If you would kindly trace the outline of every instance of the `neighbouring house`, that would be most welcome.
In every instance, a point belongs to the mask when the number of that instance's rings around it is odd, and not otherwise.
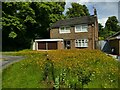
[[[111,52],[113,54],[120,56],[120,31],[111,36],[107,38],[107,40],[110,46]]]
[[[35,40],[35,41],[33,45],[33,50],[43,50],[64,49],[84,49],[82,48],[87,49],[96,49],[98,40],[98,22],[96,12],[96,10],[94,10],[94,15],[88,16],[78,17],[66,19],[64,20],[60,20],[53,24],[50,28],[50,39],[39,39]]]

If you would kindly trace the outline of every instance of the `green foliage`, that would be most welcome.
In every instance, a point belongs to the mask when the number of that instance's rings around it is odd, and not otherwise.
[[[117,16],[112,16],[107,18],[109,19],[106,21],[105,28],[106,28],[110,31],[118,32],[119,31],[118,28],[117,23],[118,25],[118,21],[116,17]]]
[[[103,26],[99,23],[98,25],[99,29],[98,36],[99,34],[99,40],[104,39],[104,34],[105,34]]]
[[[82,5],[78,3],[71,3],[71,6],[73,7],[69,8],[68,7],[68,11],[66,13],[67,18],[70,18],[84,16],[89,16],[90,15],[88,10],[86,6],[84,5]]]
[[[9,37],[13,38],[17,37],[17,34],[16,33],[12,31],[9,35]]]
[[[119,31],[120,31],[120,26],[118,25],[118,21],[116,17],[117,16],[110,16],[112,17],[108,17],[108,19],[105,24],[105,25],[104,29],[103,27],[100,23],[99,26],[99,37],[102,37],[100,38],[105,39],[110,36],[114,34]]]
[[[3,76],[2,87],[5,88],[53,88],[57,89],[62,88],[73,88],[71,89],[80,88],[118,88],[118,79],[120,75],[119,76],[118,70],[119,72],[118,64],[120,64],[116,60],[109,56],[107,56],[103,53],[101,51],[95,50],[58,50],[50,51],[46,52],[42,51],[22,50],[24,51],[21,51],[13,53],[8,53],[11,55],[21,55],[26,57],[25,59],[12,65],[7,68],[3,70],[2,74]],[[48,55],[48,57],[45,56]],[[12,84],[11,82],[12,80]]]
[[[3,32],[2,30],[3,36],[3,50],[15,50],[24,49],[29,49],[31,45],[31,41],[35,39],[36,38],[49,38],[49,31],[48,31],[51,24],[59,20],[60,19],[64,19],[64,15],[62,13],[64,10],[65,2],[3,2],[2,5],[2,10],[3,8],[2,15],[3,16],[2,18]],[[12,38],[10,37],[14,37],[14,41]],[[14,33],[14,35],[13,36],[13,31]],[[14,36],[15,35],[16,32],[16,36]],[[14,44],[15,43],[17,44]]]

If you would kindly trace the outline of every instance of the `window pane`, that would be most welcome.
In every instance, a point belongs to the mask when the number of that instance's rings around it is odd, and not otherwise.
[[[82,43],[84,43],[84,40],[82,40]]]
[[[61,30],[64,30],[64,27],[62,27]]]
[[[88,40],[86,39],[77,39],[79,40],[75,40],[75,47],[88,47]]]
[[[76,25],[75,27],[75,31],[78,32],[87,32],[88,30],[88,26],[86,25]]]
[[[81,31],[81,26],[79,25],[76,26],[76,31]]]
[[[81,47],[81,40],[79,43],[79,47]]]
[[[70,30],[70,27],[66,27],[66,30]]]
[[[87,25],[83,25],[82,27],[82,31],[85,32],[89,31],[86,29],[88,29]]]
[[[88,40],[86,38],[85,42],[85,46],[88,47]]]
[[[61,27],[60,29],[60,33],[70,33],[70,27]]]

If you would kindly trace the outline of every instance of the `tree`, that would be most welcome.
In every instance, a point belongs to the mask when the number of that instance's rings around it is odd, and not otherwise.
[[[68,8],[68,11],[66,13],[67,18],[70,18],[84,16],[89,16],[90,15],[88,10],[86,6],[84,5],[82,5],[78,3],[71,3],[72,8]]]
[[[116,24],[118,24],[118,20],[117,20],[116,16],[110,16],[112,17],[108,17],[108,19],[105,24],[105,28],[107,31],[108,32],[108,36],[109,36],[119,31],[119,26]]]
[[[2,5],[3,8],[1,9],[3,9],[2,14],[3,18],[2,16],[2,23],[3,27],[2,31],[3,35],[2,34],[3,43],[2,41],[3,46],[3,50],[8,49],[13,49],[17,48],[19,49],[23,47],[25,47],[26,48],[29,44],[30,40],[25,36],[26,30],[27,28],[25,24],[28,22],[32,23],[30,24],[35,23],[34,20],[34,14],[35,16],[34,12],[29,6],[30,3],[24,3],[20,2],[22,3],[18,2],[19,3],[13,2],[6,2],[2,3]]]
[[[99,32],[98,33],[100,41],[102,39],[104,39],[104,35],[105,35],[104,29],[101,23],[98,24],[99,28]]]
[[[17,50],[26,48],[30,48],[31,42],[32,39],[33,41],[36,37],[43,38],[49,38],[49,30],[48,30],[51,24],[55,22],[60,19],[63,19],[64,17],[65,16],[61,13],[64,11],[65,2],[3,2],[2,5],[3,10],[2,13],[3,16],[2,19],[3,30],[2,28],[3,37],[2,35],[3,41],[3,50]]]
[[[120,31],[120,26],[118,26],[118,21],[116,17],[117,16],[110,16],[112,17],[108,17],[108,19],[105,24],[105,25],[104,29],[103,27],[100,23],[99,26],[99,38],[101,39],[105,39],[110,36],[119,31]]]

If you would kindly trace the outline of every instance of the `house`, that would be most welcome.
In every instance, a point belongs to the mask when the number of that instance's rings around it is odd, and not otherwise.
[[[111,48],[111,53],[116,55],[120,56],[120,31],[111,36],[107,38],[107,40]]]
[[[34,44],[33,45],[33,50],[44,50],[48,49],[46,50],[61,49],[96,49],[98,40],[98,23],[97,18],[96,11],[94,8],[94,15],[88,16],[78,17],[66,19],[64,20],[60,20],[53,24],[50,28],[50,39],[41,39],[35,40]]]
[[[96,48],[96,44],[98,40],[98,25],[97,18],[94,16],[85,16],[83,17],[79,17],[63,20],[61,20],[57,22],[54,24],[53,25],[51,28],[50,33],[50,38],[53,39],[57,38],[58,39],[63,39],[64,41],[64,48],[68,49],[83,48],[95,49]]]

